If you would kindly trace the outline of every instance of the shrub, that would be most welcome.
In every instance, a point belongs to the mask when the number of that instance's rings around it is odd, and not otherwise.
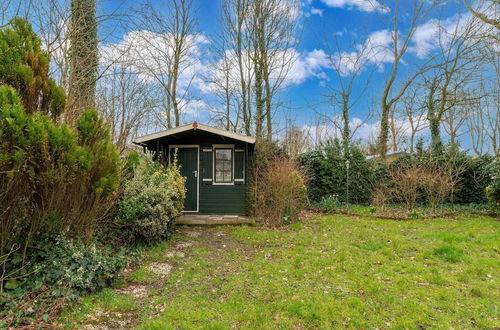
[[[492,210],[500,210],[500,158],[497,157],[490,165],[489,168],[491,175],[491,183],[486,189],[486,193],[488,204]]]
[[[84,292],[98,291],[112,283],[119,273],[128,264],[128,257],[121,253],[112,253],[109,249],[99,248],[95,243],[85,244],[81,241],[68,239],[62,236],[36,241],[36,248],[30,250],[30,262],[23,266],[20,254],[14,252],[14,257],[6,261],[11,264],[6,268],[17,269],[14,273],[1,275],[5,278],[5,285],[0,287],[0,324],[9,327],[19,326],[32,324],[32,318],[41,318],[46,321],[55,318],[65,299],[72,299]]]
[[[400,168],[395,169],[390,172],[391,186],[392,184],[393,190],[389,191],[393,193],[393,199],[404,202],[408,209],[413,209],[416,204],[424,174],[424,169],[414,164]]]
[[[18,95],[12,88],[0,85],[0,203],[3,207],[0,216],[0,255],[6,253],[5,249],[15,245],[26,251],[35,236],[49,233],[54,234],[61,234],[90,241],[99,221],[113,203],[116,190],[118,186],[120,170],[119,156],[109,136],[108,128],[94,111],[87,110],[78,121],[78,129],[76,133],[64,125],[56,125],[48,116],[38,112],[31,115],[26,114]]]
[[[175,163],[167,168],[147,157],[143,157],[134,171],[134,175],[125,185],[119,206],[116,220],[119,226],[119,232],[124,240],[131,244],[138,242],[150,245],[157,243],[169,237],[172,231],[175,220],[181,213],[185,196],[184,178],[180,174],[178,167]]]
[[[369,162],[358,147],[354,145],[349,145],[349,155],[344,155],[344,148],[339,140],[335,139],[327,142],[323,147],[321,152],[315,151],[301,155],[299,162],[309,178],[308,182],[309,198],[313,201],[320,201],[324,196],[334,195],[338,195],[340,200],[344,203],[348,201],[352,203],[367,203],[370,201],[371,189],[373,182],[373,171]],[[347,161],[349,161],[349,168],[347,168]]]
[[[300,211],[303,209],[307,201],[307,190],[305,184],[305,180],[297,165],[294,161],[281,157],[277,157],[260,164],[253,169],[253,173],[250,188],[250,203],[252,214],[268,225],[278,225],[298,219]]]
[[[447,195],[445,201],[447,202],[463,204],[476,203],[480,204],[486,202],[486,187],[491,183],[490,167],[493,157],[486,155],[479,157],[474,157],[470,156],[464,151],[459,150],[457,146],[453,145],[447,145],[442,147],[439,153],[421,149],[416,154],[408,155],[400,158],[391,164],[389,168],[398,168],[411,165],[419,167],[433,167],[432,171],[436,170],[441,171],[445,170],[445,174],[452,182],[451,190]],[[420,202],[425,203],[431,202],[422,194]]]
[[[338,195],[330,195],[322,198],[319,202],[315,203],[315,206],[324,211],[330,212],[333,211],[341,206],[341,203]]]
[[[27,113],[31,114],[38,111],[51,116],[54,119],[58,117],[64,109],[66,96],[63,89],[56,85],[55,81],[49,77],[49,68],[50,58],[47,52],[42,50],[42,44],[39,38],[33,30],[30,24],[24,20],[19,18],[15,18],[10,21],[8,26],[0,31],[0,83],[7,84],[15,88],[21,98]]]
[[[435,211],[438,206],[442,205],[447,198],[452,192],[456,184],[456,178],[453,172],[453,168],[446,166],[439,167],[434,164],[431,164],[423,168],[423,172],[421,176],[421,187],[425,194],[426,199],[433,211]]]
[[[85,291],[95,291],[103,289],[111,283],[119,272],[127,265],[127,258],[122,255],[112,255],[110,250],[99,248],[95,243],[85,244],[81,241],[68,239],[62,236],[60,236],[46,244],[49,248],[45,250],[41,249],[32,260],[33,265],[31,268],[34,273],[37,280],[54,288],[64,288],[78,292]]]
[[[494,157],[490,155],[484,155],[479,157],[475,157],[466,155],[461,158],[461,162],[464,167],[457,181],[457,184],[453,192],[452,201],[453,203],[464,204],[468,204],[472,203],[479,204],[485,204],[487,201],[486,188],[492,181],[492,174],[491,170]]]

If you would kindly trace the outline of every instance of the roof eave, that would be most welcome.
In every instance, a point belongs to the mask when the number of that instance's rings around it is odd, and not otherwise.
[[[230,138],[247,143],[251,144],[255,144],[256,140],[254,137],[246,136],[235,133],[222,130],[208,126],[200,124],[197,125],[197,128],[194,128],[192,124],[185,125],[170,129],[136,138],[133,142],[135,144],[142,144],[149,141],[154,140],[172,135],[191,130],[195,130],[197,129],[211,133],[223,136]]]

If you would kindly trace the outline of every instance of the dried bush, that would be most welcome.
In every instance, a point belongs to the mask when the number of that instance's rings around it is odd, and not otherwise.
[[[300,171],[296,162],[282,157],[276,157],[259,164],[254,167],[252,180],[250,186],[250,205],[252,214],[267,225],[275,226],[298,219],[300,211],[303,209],[307,201],[307,191],[303,174]]]
[[[392,188],[391,188],[387,185],[381,185],[373,189],[372,194],[372,204],[380,208],[384,208],[389,201],[391,200],[392,196]]]
[[[423,164],[401,164],[397,167],[392,169],[389,174],[390,180],[387,186],[382,186],[377,194],[381,199],[384,194],[393,201],[404,203],[407,209],[411,210],[415,208],[418,200],[427,202],[434,212],[439,205],[444,203],[450,195],[457,182],[457,178],[452,166],[431,161]]]
[[[430,206],[432,211],[435,212],[437,207],[443,204],[444,202],[452,192],[456,184],[456,177],[453,171],[453,168],[449,166],[443,166],[439,167],[433,164],[429,164],[423,168],[422,174],[420,180],[420,185]]]
[[[387,193],[392,193],[395,200],[403,202],[408,209],[413,209],[416,205],[417,199],[419,196],[422,177],[424,174],[424,169],[415,165],[410,165],[405,167],[396,169],[390,172],[390,178],[393,189]]]

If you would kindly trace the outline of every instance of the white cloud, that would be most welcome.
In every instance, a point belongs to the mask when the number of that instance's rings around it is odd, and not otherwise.
[[[289,84],[299,85],[309,78],[312,77],[324,77],[322,73],[322,69],[329,67],[330,64],[328,56],[323,50],[319,49],[314,49],[314,50],[303,54],[299,56],[292,66],[290,72],[288,76],[288,80]]]
[[[185,114],[189,115],[193,117],[197,117],[203,112],[210,111],[212,108],[205,102],[201,100],[191,100],[179,99],[179,105],[182,110],[182,113]]]
[[[408,50],[419,58],[426,58],[435,50],[441,46],[445,48],[449,46],[453,39],[465,34],[470,34],[468,39],[472,40],[483,35],[491,34],[492,35],[496,33],[495,29],[490,25],[476,18],[468,12],[464,14],[456,14],[448,18],[442,20],[436,19],[431,19],[417,27],[412,38],[412,44]],[[483,12],[489,17],[500,19],[500,12],[496,11],[491,7],[483,9],[479,6],[479,10]]]
[[[379,1],[375,0],[321,0],[324,4],[330,7],[339,8],[346,8],[350,10],[355,9],[365,12],[372,12],[377,11],[383,13],[390,11],[388,7],[382,5]]]
[[[323,16],[323,14],[324,10],[322,9],[312,7],[310,11],[310,15],[314,15]]]

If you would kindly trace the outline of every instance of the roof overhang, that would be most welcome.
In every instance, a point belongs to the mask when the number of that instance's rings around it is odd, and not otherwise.
[[[138,144],[143,144],[148,142],[154,140],[170,136],[184,132],[192,130],[194,131],[197,130],[203,131],[222,136],[236,140],[251,144],[254,144],[256,140],[254,137],[248,136],[243,135],[205,125],[195,123],[185,125],[151,134],[139,137],[134,139],[133,143]]]

